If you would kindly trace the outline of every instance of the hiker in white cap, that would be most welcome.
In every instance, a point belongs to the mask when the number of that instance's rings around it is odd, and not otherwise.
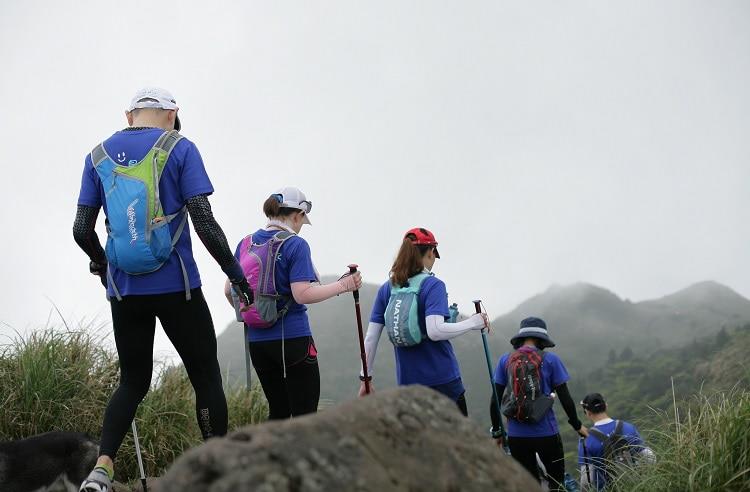
[[[89,257],[89,271],[98,277],[106,288],[111,307],[114,335],[120,364],[120,382],[109,402],[104,415],[99,460],[80,490],[90,492],[111,492],[115,456],[130,426],[139,404],[148,391],[151,381],[155,325],[157,317],[181,358],[196,394],[196,417],[204,440],[227,432],[227,408],[217,356],[215,332],[209,310],[201,290],[201,280],[192,252],[188,212],[198,236],[226,274],[246,307],[252,304],[252,294],[239,264],[232,254],[223,232],[213,217],[208,199],[213,189],[196,145],[180,134],[179,109],[173,96],[163,88],[145,88],[136,93],[126,111],[128,128],[116,132],[86,155],[73,233],[77,243]],[[106,254],[95,231],[96,218],[102,206],[106,214],[107,235]]]
[[[320,392],[320,377],[316,349],[305,305],[320,302],[340,294],[358,289],[361,285],[361,273],[345,274],[337,281],[322,285],[313,264],[309,245],[299,234],[304,224],[310,224],[311,201],[297,187],[285,187],[274,192],[264,202],[263,211],[268,220],[264,228],[258,229],[240,242],[235,253],[255,293],[255,304],[241,314],[246,328],[251,359],[269,404],[269,419],[284,419],[317,411]],[[232,298],[228,282],[224,291],[231,304]]]

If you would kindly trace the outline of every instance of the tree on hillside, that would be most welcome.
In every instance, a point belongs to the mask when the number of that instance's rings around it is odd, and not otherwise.
[[[617,360],[616,352],[614,348],[611,348],[608,355],[608,365],[614,364]]]
[[[728,336],[727,331],[725,326],[724,325],[716,334],[714,339],[713,348],[718,349],[724,346],[726,342]]]
[[[628,346],[623,349],[618,360],[623,362],[628,361],[632,359],[634,354],[633,353],[632,349]]]

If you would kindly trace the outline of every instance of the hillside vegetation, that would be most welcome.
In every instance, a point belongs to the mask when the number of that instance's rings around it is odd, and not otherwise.
[[[734,329],[723,328],[715,335],[692,340],[682,347],[670,349],[663,349],[648,355],[635,354],[627,350],[621,351],[619,355],[611,354],[611,360],[601,368],[588,374],[576,387],[613,395],[612,408],[632,419],[649,417],[654,409],[665,410],[673,406],[673,387],[679,396],[701,393],[710,396],[717,392],[725,392],[737,387],[750,389],[750,364],[747,360],[747,355],[750,351],[750,323]]]
[[[99,439],[104,409],[118,382],[118,363],[116,353],[104,343],[101,336],[88,325],[73,330],[45,328],[24,337],[19,336],[0,347],[0,440],[18,439],[53,430],[84,432]],[[138,409],[136,420],[146,474],[157,476],[183,452],[201,442],[195,415],[194,394],[183,367],[160,364],[151,390]],[[267,403],[258,388],[249,392],[238,386],[227,391],[230,429],[267,419]],[[132,436],[129,432],[117,456],[116,479],[124,483],[136,478],[138,472]]]
[[[642,432],[657,456],[656,464],[640,466],[629,473],[624,473],[614,484],[613,490],[619,492],[641,491],[646,492],[678,491],[699,492],[750,491],[750,397],[750,390],[736,388],[727,392],[718,392],[711,395],[697,394],[684,401],[685,411],[660,412],[657,418]]]

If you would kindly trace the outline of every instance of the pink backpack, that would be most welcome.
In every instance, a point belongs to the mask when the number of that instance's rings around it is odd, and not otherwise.
[[[254,303],[248,310],[241,313],[244,322],[249,326],[255,328],[268,328],[274,325],[276,321],[284,316],[293,302],[292,296],[279,295],[275,282],[275,268],[280,249],[284,242],[296,234],[286,231],[279,231],[265,243],[259,244],[253,242],[251,234],[245,237],[242,242],[240,248],[239,262],[246,278],[254,294]],[[282,309],[277,308],[278,300],[287,300]]]

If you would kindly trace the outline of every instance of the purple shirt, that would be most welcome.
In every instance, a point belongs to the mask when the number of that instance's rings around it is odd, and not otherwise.
[[[185,137],[179,141],[170,154],[159,183],[159,188],[161,203],[166,214],[172,214],[179,211],[189,198],[204,194],[209,195],[214,191],[207,174],[201,157],[195,145]],[[185,265],[191,288],[201,287],[200,275],[192,253],[190,230],[188,221],[171,255],[161,268],[153,272],[139,275],[131,275],[112,267],[111,272],[115,283],[121,295],[141,295],[177,292],[185,290],[185,284],[178,257],[175,251],[179,253]],[[159,129],[144,129],[146,130],[118,131],[103,142],[108,155],[120,165],[132,165],[140,161],[148,152],[165,130]],[[107,204],[102,184],[88,154],[85,159],[78,204],[97,208],[102,207],[107,215]],[[169,224],[172,235],[176,231],[181,219],[179,216]],[[111,286],[107,290],[108,296],[115,296]]]
[[[551,407],[538,423],[524,423],[508,417],[508,436],[513,437],[543,437],[555,435],[559,432],[553,409]],[[569,375],[557,353],[545,351],[541,369],[541,384],[542,392],[549,396],[553,389],[569,380]],[[494,377],[495,383],[506,387],[505,392],[513,390],[507,386],[507,370],[506,366],[510,353],[506,353],[501,356],[495,370]]]
[[[419,324],[423,334],[423,341],[417,345],[409,347],[394,347],[396,366],[397,385],[421,384],[427,386],[434,386],[446,384],[460,378],[459,366],[451,344],[448,340],[438,341],[432,341],[426,335],[425,316],[440,315],[446,319],[450,316],[445,283],[432,275],[422,282],[418,298],[418,308]],[[389,280],[379,288],[371,313],[370,322],[385,324],[384,312],[390,298],[391,284]]]

